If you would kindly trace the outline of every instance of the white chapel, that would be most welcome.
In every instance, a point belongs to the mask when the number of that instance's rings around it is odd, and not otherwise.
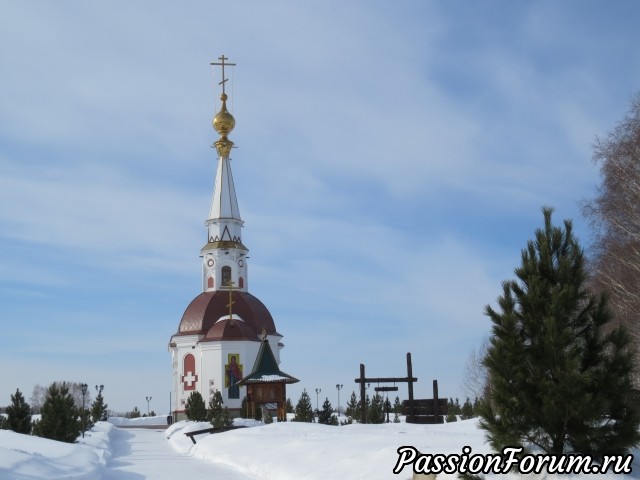
[[[238,412],[247,389],[236,384],[251,372],[263,340],[267,340],[278,363],[283,345],[271,314],[262,302],[249,292],[247,256],[248,250],[242,242],[242,221],[238,205],[231,168],[230,152],[234,143],[227,137],[235,125],[235,118],[228,112],[226,104],[228,97],[225,92],[225,66],[234,65],[224,62],[228,59],[223,55],[215,65],[222,66],[222,90],[220,111],[213,117],[213,127],[220,136],[214,144],[218,157],[212,202],[208,218],[205,222],[208,240],[199,253],[202,260],[202,292],[190,302],[181,319],[176,333],[171,336],[169,345],[172,361],[172,414],[175,420],[185,418],[184,409],[187,398],[194,391],[200,392],[207,403],[216,390],[221,392],[224,404],[232,412]]]

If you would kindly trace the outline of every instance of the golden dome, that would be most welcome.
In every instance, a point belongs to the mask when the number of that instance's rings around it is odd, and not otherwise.
[[[222,105],[221,109],[215,116],[212,123],[215,130],[224,138],[232,131],[235,126],[235,120],[233,116],[227,111],[226,104],[227,96],[224,92],[220,98],[222,101]]]

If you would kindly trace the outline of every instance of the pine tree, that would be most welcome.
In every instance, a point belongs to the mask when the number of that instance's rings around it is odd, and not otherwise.
[[[142,415],[138,407],[136,405],[133,410],[129,412],[126,413],[126,418],[140,418]]]
[[[106,421],[108,417],[107,409],[108,405],[104,403],[104,399],[100,391],[91,406],[91,416],[93,423],[100,421]]]
[[[478,417],[479,415],[481,403],[481,400],[477,397],[475,397],[475,399],[473,403],[473,417]]]
[[[460,405],[459,400],[457,397],[455,400],[454,406],[454,410],[457,415],[461,415],[462,411],[462,409]]]
[[[396,415],[400,415],[402,412],[402,405],[398,395],[397,397],[396,395],[393,406],[393,410]]]
[[[359,418],[358,402],[356,394],[352,391],[351,397],[347,403],[346,409],[345,411],[345,415],[353,420],[358,420]]]
[[[329,425],[338,425],[337,417],[333,415],[334,410],[328,398],[326,398],[321,410],[318,415],[318,423]]]
[[[461,419],[464,420],[473,418],[474,414],[473,413],[473,406],[470,401],[469,397],[467,397],[465,402],[462,407],[461,412]]]
[[[74,443],[80,432],[81,427],[78,410],[75,405],[74,399],[70,393],[67,386],[64,382],[60,385],[54,382],[48,389],[41,410],[41,417],[40,421],[34,424],[34,434],[42,437],[69,443]]]
[[[370,406],[367,410],[367,422],[373,424],[377,424],[384,423],[385,419],[384,406],[384,400],[380,394],[376,393],[373,397],[371,401]]]
[[[587,291],[583,252],[573,234],[571,221],[564,221],[564,228],[552,226],[552,209],[544,209],[544,228],[536,231],[535,237],[522,252],[522,265],[515,270],[516,280],[503,282],[503,293],[498,299],[498,311],[487,305],[486,312],[493,323],[490,345],[483,362],[488,370],[487,396],[481,404],[481,425],[494,449],[500,451],[504,446],[533,444],[552,455],[573,451],[598,457],[605,454],[621,454],[639,441],[640,420],[630,403],[632,364],[628,334],[620,327],[613,327],[605,298],[593,296]]]
[[[287,398],[286,403],[286,413],[294,413],[294,408],[292,402],[290,398]]]
[[[213,396],[210,400],[205,416],[215,428],[219,428],[224,426],[223,415],[224,409],[223,404],[223,400],[222,395],[220,391],[216,391]]]
[[[187,419],[192,421],[201,422],[207,421],[208,417],[208,414],[205,402],[202,396],[199,391],[193,390],[189,396],[185,404],[185,412]]]
[[[231,417],[229,410],[225,405],[222,410],[221,419],[221,425],[224,427],[229,427],[233,425],[233,420]]]
[[[456,422],[457,421],[457,417],[455,409],[455,405],[453,401],[453,398],[450,398],[448,402],[447,408],[447,412],[446,421],[448,423]]]
[[[314,415],[310,397],[309,396],[305,389],[304,389],[297,403],[295,410],[295,416],[293,420],[297,422],[307,422],[311,423],[314,419]]]
[[[25,400],[19,389],[17,389],[15,394],[11,396],[11,405],[6,408],[7,418],[7,428],[17,433],[27,434],[31,433],[31,409],[29,405]]]
[[[244,396],[241,402],[240,413],[240,417],[244,419],[245,419],[249,418],[248,405],[248,400],[246,396]]]

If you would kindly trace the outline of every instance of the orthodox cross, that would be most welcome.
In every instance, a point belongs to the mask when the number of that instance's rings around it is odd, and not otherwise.
[[[234,290],[238,290],[239,288],[233,286],[234,282],[230,281],[225,285],[227,289],[228,287],[229,293],[229,303],[226,305],[229,309],[229,320],[233,325],[234,321],[232,315],[232,307],[235,302],[232,298],[232,294]]]
[[[217,59],[220,60],[220,63],[214,62],[211,63],[211,65],[216,66],[221,66],[222,74],[222,81],[218,83],[220,84],[218,85],[222,85],[222,93],[225,94],[225,84],[228,80],[225,76],[225,66],[234,66],[237,64],[233,63],[225,63],[225,61],[229,59],[223,55],[222,56]]]

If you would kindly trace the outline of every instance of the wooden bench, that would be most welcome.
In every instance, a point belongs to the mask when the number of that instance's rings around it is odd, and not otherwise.
[[[407,416],[407,423],[428,424],[444,423],[444,417],[442,416],[448,414],[448,402],[446,398],[441,398],[437,399],[417,399],[413,401],[413,405],[408,401],[405,400],[402,405],[402,413]]]
[[[247,428],[244,426],[230,426],[226,427],[213,427],[205,429],[198,430],[190,432],[184,433],[184,435],[188,436],[195,445],[197,443],[194,437],[201,434],[207,433],[212,434],[216,433],[220,433],[231,430],[242,428]]]

